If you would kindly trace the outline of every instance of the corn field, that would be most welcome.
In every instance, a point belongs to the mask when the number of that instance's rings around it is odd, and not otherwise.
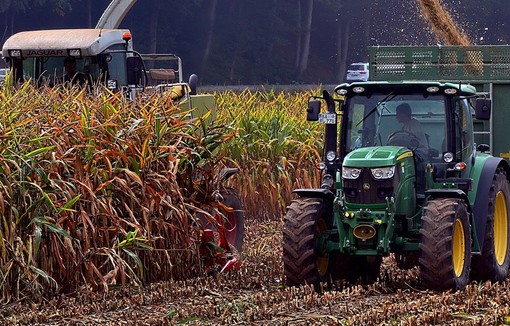
[[[145,325],[166,324],[229,325],[233,324],[310,325],[417,325],[431,324],[464,325],[509,324],[510,318],[509,283],[471,283],[465,291],[436,293],[420,287],[417,269],[400,270],[391,256],[384,259],[380,280],[369,286],[338,284],[321,292],[307,286],[296,288],[283,286],[282,239],[282,218],[293,188],[318,186],[320,176],[314,165],[320,160],[321,126],[305,121],[306,101],[318,91],[297,93],[245,92],[216,92],[218,112],[215,123],[206,123],[177,108],[162,96],[149,97],[137,102],[128,102],[105,89],[91,95],[77,89],[35,89],[25,84],[17,88],[0,88],[0,278],[1,282],[0,317],[1,324],[89,324],[116,325],[120,323]],[[202,265],[197,242],[201,231],[196,216],[211,206],[211,195],[218,186],[216,176],[222,167],[238,167],[240,172],[227,181],[241,193],[247,219],[242,268],[226,274],[207,274]]]
[[[239,191],[244,203],[247,216],[258,219],[281,217],[294,188],[310,186],[319,176],[313,166],[320,156],[317,150],[317,132],[304,122],[304,108],[309,94],[233,92],[218,93],[218,120],[208,125],[173,106],[172,102],[160,96],[150,97],[138,102],[128,102],[104,89],[90,95],[83,90],[59,88],[36,89],[27,83],[17,88],[5,87],[0,90],[0,256],[1,302],[9,302],[27,298],[34,299],[82,290],[105,291],[119,284],[141,285],[160,280],[183,279],[203,273],[196,245],[200,230],[195,220],[196,213],[210,205],[218,169],[225,166],[238,167],[240,171],[231,182]]]
[[[321,149],[322,130],[319,124],[313,124],[305,121],[307,102],[310,96],[316,95],[317,91],[310,91],[301,93],[253,92],[246,90],[239,94],[229,91],[216,94],[219,113],[222,119],[231,123],[236,132],[233,140],[227,143],[227,150],[229,163],[239,168],[241,172],[237,175],[235,186],[241,193],[248,215],[261,219],[279,218],[285,214],[285,208],[291,197],[293,189],[310,187],[319,185],[319,174],[314,166],[321,160]],[[267,205],[260,205],[262,201]]]

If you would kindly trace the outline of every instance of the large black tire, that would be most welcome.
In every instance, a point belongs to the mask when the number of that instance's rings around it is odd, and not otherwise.
[[[471,236],[469,218],[465,202],[459,199],[437,199],[430,200],[424,208],[420,233],[421,237],[420,242],[420,255],[419,260],[421,280],[427,288],[436,290],[459,289],[464,289],[469,281],[469,277],[471,258]]]
[[[292,201],[288,208],[284,219],[283,240],[283,252],[284,274],[286,278],[286,284],[289,286],[298,286],[304,284],[317,285],[322,281],[328,281],[328,274],[329,256],[327,252],[323,252],[316,248],[316,241],[321,234],[331,226],[331,217],[327,216],[327,207],[323,200],[318,198],[300,198]]]
[[[503,169],[499,168],[494,175],[489,193],[487,221],[481,256],[474,256],[472,264],[472,279],[479,280],[504,281],[507,277],[510,264],[510,223],[509,218],[510,194],[506,174]]]

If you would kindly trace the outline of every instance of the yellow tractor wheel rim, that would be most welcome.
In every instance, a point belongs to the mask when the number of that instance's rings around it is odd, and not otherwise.
[[[318,270],[320,276],[321,276],[325,275],[328,269],[329,261],[329,255],[321,253],[318,253],[316,261],[317,270]],[[327,226],[324,220],[320,218],[317,222],[315,234],[317,239],[321,235],[326,231],[327,231]]]
[[[499,191],[496,196],[495,208],[494,217],[494,246],[496,261],[501,267],[504,263],[507,255],[508,239],[508,224],[507,207],[505,197],[503,192]]]
[[[457,277],[460,277],[464,269],[465,257],[465,236],[463,228],[463,222],[456,218],[454,225],[453,240],[453,264],[454,272]]]

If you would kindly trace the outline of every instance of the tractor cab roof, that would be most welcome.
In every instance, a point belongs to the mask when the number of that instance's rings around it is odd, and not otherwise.
[[[14,56],[14,50],[17,56],[27,57],[44,56],[69,56],[71,50],[80,50],[79,56],[90,56],[99,54],[113,45],[125,43],[128,36],[130,41],[129,30],[115,29],[60,29],[58,30],[48,30],[26,31],[18,33],[7,39],[2,48],[2,56],[6,58]]]

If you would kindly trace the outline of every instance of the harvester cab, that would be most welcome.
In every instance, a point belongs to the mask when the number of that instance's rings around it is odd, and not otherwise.
[[[284,270],[289,286],[338,279],[373,281],[378,277],[382,257],[393,254],[401,268],[420,267],[421,280],[426,287],[434,289],[463,289],[471,279],[506,280],[510,263],[510,224],[509,217],[510,194],[508,186],[509,165],[506,159],[488,154],[495,144],[504,153],[509,151],[510,143],[502,141],[503,130],[495,130],[491,111],[493,106],[503,104],[501,94],[495,92],[494,78],[476,83],[452,82],[435,74],[446,64],[436,62],[438,48],[393,47],[386,52],[378,46],[371,57],[371,76],[386,79],[338,85],[332,95],[324,90],[323,96],[310,100],[306,119],[325,123],[323,181],[319,189],[296,189],[299,198],[291,203],[285,217],[284,248]],[[488,68],[481,63],[479,67],[459,59],[464,72],[476,73]],[[461,48],[449,49],[461,58],[468,49]],[[416,78],[407,81],[401,80],[404,73]],[[489,140],[488,144],[475,144],[481,140]],[[385,73],[399,71],[398,77]],[[477,48],[483,54],[490,49]],[[321,110],[321,102],[326,102],[325,109]],[[304,223],[307,228],[297,228]]]
[[[212,94],[196,94],[197,76],[192,73],[189,83],[185,82],[181,60],[176,54],[141,54],[134,50],[132,38],[130,31],[126,29],[63,29],[61,30],[44,30],[20,32],[7,39],[2,48],[2,55],[12,71],[12,82],[23,82],[29,80],[38,86],[46,85],[51,87],[65,83],[66,69],[63,61],[71,59],[75,62],[77,73],[85,75],[90,87],[95,86],[105,86],[113,92],[122,92],[127,98],[134,99],[140,94],[150,94],[157,91],[168,96],[179,106],[194,113],[197,118],[210,111],[214,116],[215,108],[215,100]]]
[[[15,34],[7,39],[2,48],[2,55],[12,69],[12,75],[15,82],[21,82],[29,79],[40,85],[44,84],[52,86],[63,82],[63,77],[66,73],[64,65],[65,59],[70,58],[75,61],[77,70],[88,75],[93,83],[101,82],[108,86],[111,90],[116,91],[142,87],[143,83],[140,67],[143,67],[140,56],[133,49],[131,35],[128,30],[65,29],[63,30],[49,30],[27,31]]]

